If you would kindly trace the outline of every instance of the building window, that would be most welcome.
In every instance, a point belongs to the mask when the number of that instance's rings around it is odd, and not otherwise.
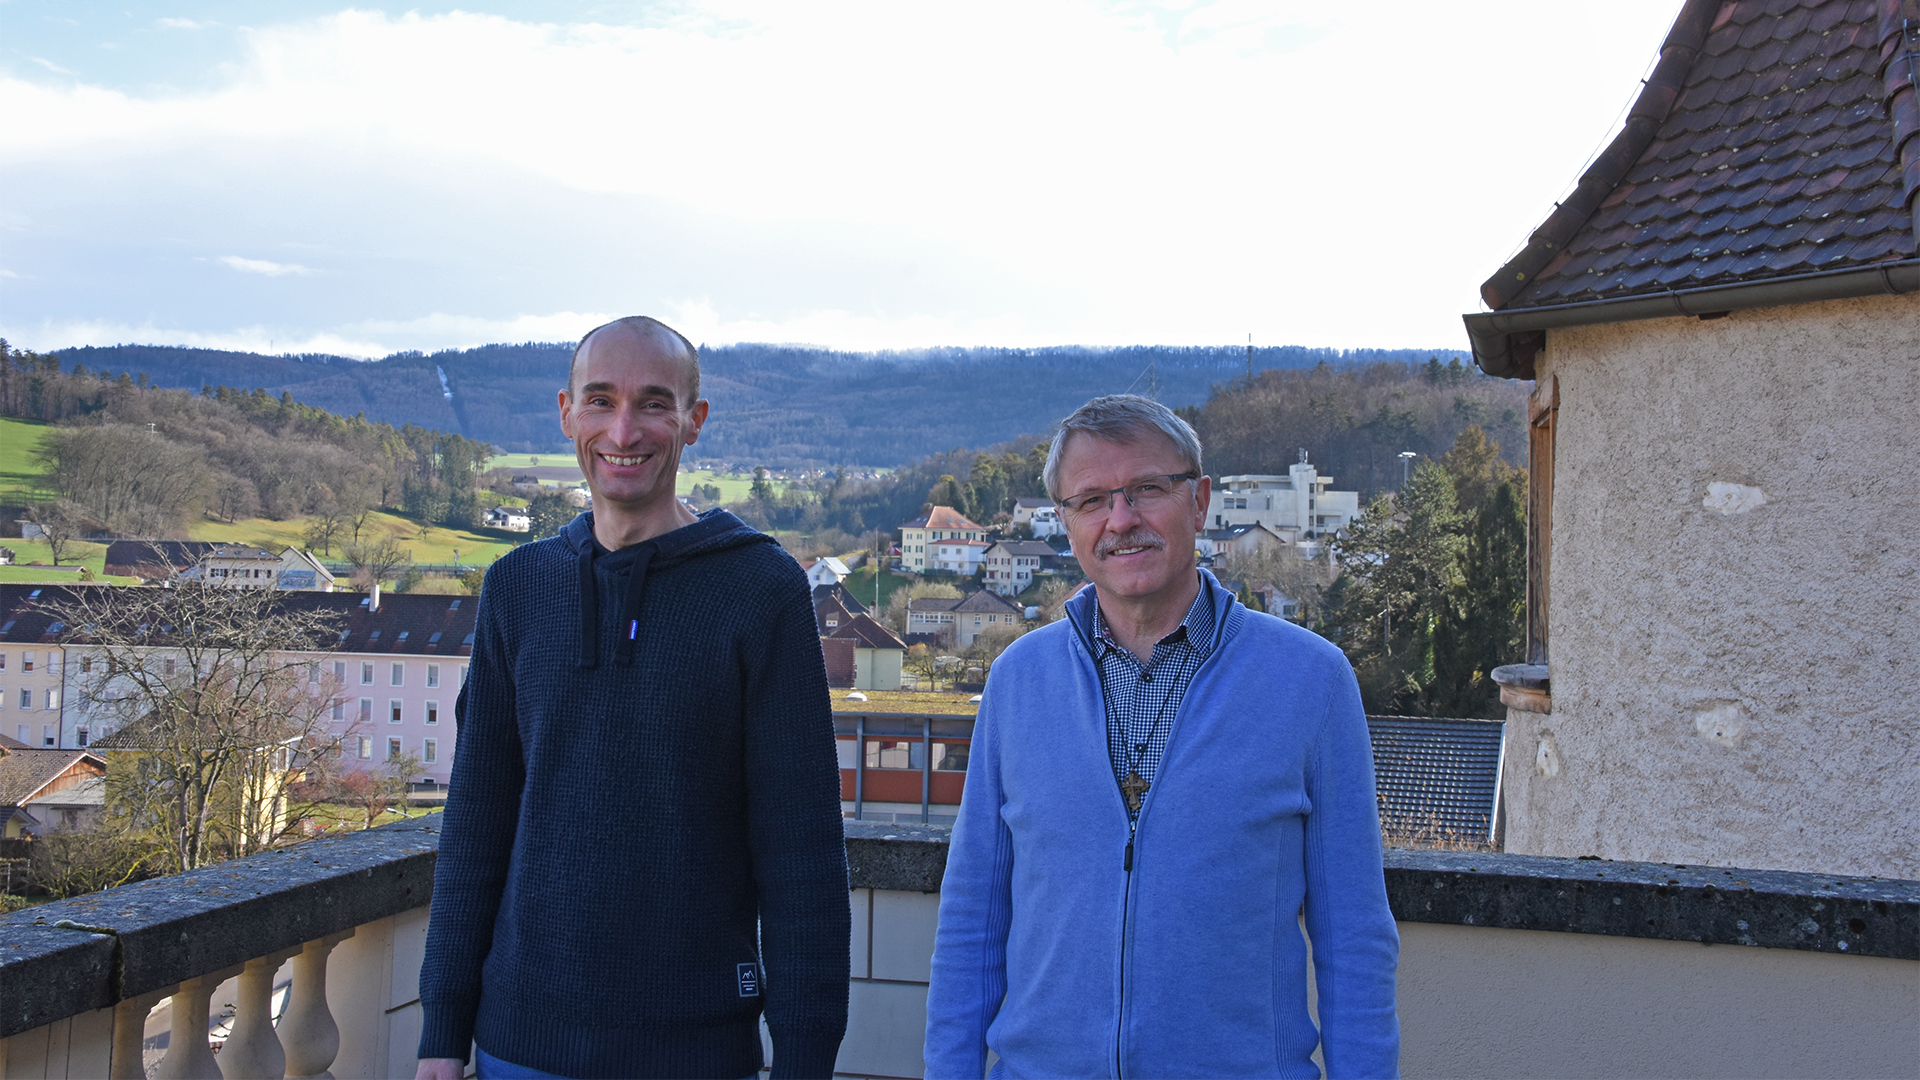
[[[438,688],[440,684],[439,679],[439,665],[435,664],[428,664],[426,671],[426,686],[429,688]]]
[[[922,759],[922,744],[916,740],[868,740],[866,744],[866,769],[920,769]]]
[[[403,751],[402,744],[402,740],[398,738],[389,738],[387,741],[387,758],[389,761],[397,759],[401,756]]]
[[[404,685],[404,663],[392,663],[390,677],[391,680],[390,685],[397,687]]]
[[[319,683],[321,675],[320,663],[316,660],[309,663],[308,679],[310,684],[315,685]]]
[[[403,716],[403,702],[399,699],[390,699],[390,723],[397,724],[402,722]]]
[[[424,763],[429,764],[437,763],[437,740],[429,738],[423,741],[423,753],[422,758]]]
[[[45,747],[57,747],[57,729],[56,725],[43,725],[43,742]]]
[[[338,661],[333,664],[335,677],[340,685],[345,685],[347,678],[347,669],[346,662],[342,661]]]
[[[90,656],[81,657],[81,673],[86,674],[91,673],[94,659]]]
[[[467,678],[468,668],[466,665],[461,665],[458,672],[460,684],[463,686]]]
[[[163,671],[165,676],[170,677],[175,674],[176,662],[174,658],[167,658],[163,660]]]
[[[367,737],[361,737],[357,739],[358,744],[357,748],[358,756],[362,759],[370,759],[372,755],[372,740]]]
[[[425,707],[425,724],[430,725],[437,725],[438,721],[438,705],[437,701],[427,701]]]
[[[6,658],[6,653],[0,651],[0,673],[5,672],[7,659]]]
[[[76,729],[76,745],[83,748],[87,746],[89,741],[89,732],[86,727]]]
[[[22,657],[22,671],[30,673],[34,670],[35,662],[35,654],[31,651],[24,651]]]
[[[372,699],[362,697],[359,701],[359,722],[364,723],[369,723],[371,719],[372,705]]]
[[[344,721],[344,700],[337,699],[332,703],[331,718],[334,722],[339,722]]]
[[[932,747],[934,759],[933,768],[937,771],[955,771],[963,773],[967,770],[969,747],[963,744],[934,743]]]
[[[373,685],[374,681],[374,666],[373,662],[367,661],[363,661],[361,665],[361,670],[360,681],[362,685]]]
[[[46,709],[49,711],[57,711],[60,707],[60,690],[56,688],[47,689],[45,694]]]
[[[23,687],[20,691],[20,703],[19,707],[24,710],[30,710],[32,707],[32,689]]]

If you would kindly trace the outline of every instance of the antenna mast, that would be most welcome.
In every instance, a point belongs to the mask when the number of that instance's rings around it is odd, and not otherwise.
[[[1248,338],[1246,361],[1247,370],[1246,375],[1247,386],[1250,390],[1253,385],[1254,378],[1253,363],[1253,347],[1252,340],[1253,336],[1249,331]]]

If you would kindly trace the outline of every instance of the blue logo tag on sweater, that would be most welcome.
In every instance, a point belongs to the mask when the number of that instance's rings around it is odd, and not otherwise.
[[[751,963],[743,963],[736,966],[739,988],[739,996],[743,998],[760,996],[759,974],[757,964]]]

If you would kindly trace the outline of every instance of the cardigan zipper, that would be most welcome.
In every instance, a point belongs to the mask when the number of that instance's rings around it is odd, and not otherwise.
[[[1119,998],[1116,1018],[1115,1064],[1114,1074],[1117,1080],[1125,1080],[1122,1065],[1122,1050],[1126,996],[1126,969],[1128,942],[1128,917],[1130,909],[1134,850],[1134,838],[1137,831],[1137,821],[1130,823],[1129,836],[1125,851],[1123,868],[1126,878],[1123,894],[1122,920],[1120,930],[1119,982]]]

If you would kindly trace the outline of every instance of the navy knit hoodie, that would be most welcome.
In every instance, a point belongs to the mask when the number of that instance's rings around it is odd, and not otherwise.
[[[439,852],[420,993],[424,1012],[420,1056],[466,1058],[470,1038],[496,1058],[569,1077],[741,1077],[762,1066],[758,1021],[763,1005],[774,1044],[774,1077],[829,1076],[847,1020],[849,905],[837,766],[824,668],[804,573],[772,540],[717,509],[671,533],[609,554],[595,542],[587,513],[554,538],[521,547],[495,563],[484,579],[469,675],[457,701],[458,740]]]

